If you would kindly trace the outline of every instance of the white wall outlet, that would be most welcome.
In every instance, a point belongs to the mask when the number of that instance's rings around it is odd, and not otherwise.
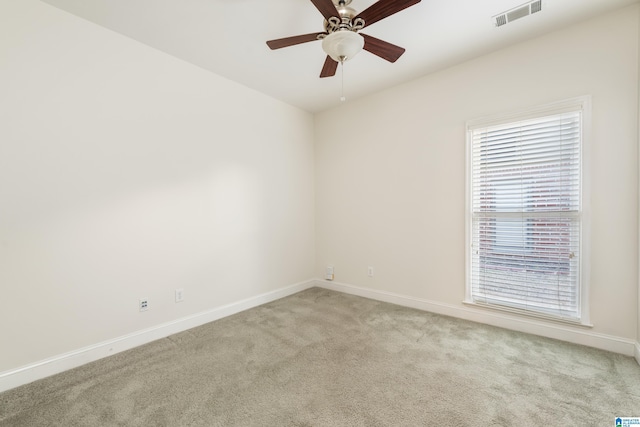
[[[374,271],[373,267],[369,266],[367,268],[367,273],[369,277],[373,277],[374,275]]]
[[[328,280],[333,280],[334,278],[334,267],[332,266],[327,266],[325,272],[325,279]]]
[[[184,301],[184,289],[182,288],[180,288],[175,290],[175,301],[176,303]]]
[[[143,298],[139,300],[139,310],[140,312],[147,311],[149,308],[149,301],[147,298]]]

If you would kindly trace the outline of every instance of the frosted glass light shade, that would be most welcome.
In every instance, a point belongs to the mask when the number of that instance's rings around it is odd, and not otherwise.
[[[329,34],[322,40],[322,48],[331,58],[337,62],[343,62],[355,56],[364,47],[364,38],[360,35],[353,31],[347,30],[340,30]]]

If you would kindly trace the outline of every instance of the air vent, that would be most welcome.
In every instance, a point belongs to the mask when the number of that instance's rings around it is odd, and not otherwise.
[[[495,26],[499,27],[502,26],[529,15],[541,11],[542,7],[542,0],[535,0],[535,1],[524,4],[495,16],[494,15],[494,20]]]
[[[542,1],[541,0],[537,0],[530,4],[531,10],[531,14],[541,11],[542,7],[541,6]]]

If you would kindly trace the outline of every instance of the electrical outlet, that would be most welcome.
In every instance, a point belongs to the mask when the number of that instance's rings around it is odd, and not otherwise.
[[[184,289],[182,288],[180,288],[175,290],[175,301],[176,303],[184,301]]]
[[[373,267],[369,266],[367,269],[367,273],[369,277],[373,277],[374,275],[374,271]]]
[[[146,298],[144,298],[139,300],[139,310],[140,312],[147,311],[149,308],[149,300]]]
[[[334,279],[334,267],[332,266],[327,266],[325,272],[325,279],[330,281]]]

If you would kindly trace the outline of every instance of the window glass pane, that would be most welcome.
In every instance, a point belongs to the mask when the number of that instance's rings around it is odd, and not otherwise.
[[[580,238],[581,132],[581,111],[576,111],[471,130],[471,201],[472,217],[471,296],[474,302],[498,305],[565,318],[580,318],[579,273]]]

